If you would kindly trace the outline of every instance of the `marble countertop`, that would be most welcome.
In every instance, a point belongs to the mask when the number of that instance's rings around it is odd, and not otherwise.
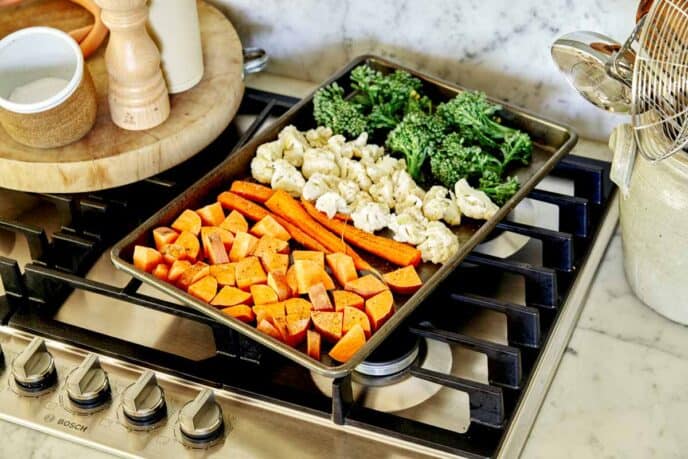
[[[610,244],[594,280],[581,316],[564,355],[523,452],[523,458],[598,457],[648,458],[653,457],[684,457],[688,448],[685,423],[688,410],[688,327],[671,322],[645,306],[633,295],[623,273],[621,238],[617,231]],[[10,441],[0,442],[0,457],[58,459],[98,459],[112,456],[6,422],[0,422],[0,437]],[[312,85],[266,75],[251,77],[249,85],[265,89],[276,88],[300,96],[310,92]],[[606,155],[606,144],[581,141],[578,147],[595,156]]]

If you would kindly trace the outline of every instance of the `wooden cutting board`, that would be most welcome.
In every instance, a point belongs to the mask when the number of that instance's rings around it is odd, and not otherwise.
[[[233,26],[221,12],[201,0],[198,5],[202,39],[205,73],[200,83],[186,92],[170,96],[171,112],[169,119],[158,127],[144,131],[128,131],[115,126],[110,119],[107,98],[107,74],[104,59],[105,44],[86,62],[93,77],[98,95],[98,114],[94,128],[83,139],[64,147],[53,149],[37,149],[26,147],[13,141],[0,126],[0,188],[37,192],[73,193],[98,190],[120,186],[147,178],[182,162],[204,148],[226,128],[234,116],[242,99],[244,88],[242,77],[243,60],[241,43]],[[65,0],[28,1],[16,7],[4,8],[0,13],[0,38],[20,28],[38,25],[47,25],[67,31],[92,23],[92,17],[83,9]]]

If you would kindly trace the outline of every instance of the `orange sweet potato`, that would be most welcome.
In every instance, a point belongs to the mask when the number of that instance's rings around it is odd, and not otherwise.
[[[166,245],[175,242],[179,234],[179,233],[171,228],[165,226],[156,228],[152,231],[155,244],[156,248],[160,250]]]
[[[296,260],[292,265],[294,269],[296,282],[297,286],[298,294],[306,294],[311,286],[317,283],[322,283],[322,270],[317,263],[309,260]]]
[[[186,249],[182,246],[173,242],[162,247],[160,251],[162,255],[164,262],[169,265],[173,264],[176,260],[183,260],[187,258],[187,253]]]
[[[201,219],[202,223],[208,226],[219,226],[225,219],[223,208],[219,202],[217,202],[207,205],[200,209],[196,210],[196,212]]]
[[[325,340],[335,343],[341,338],[343,323],[343,312],[319,311],[311,311],[311,318],[315,328]]]
[[[270,215],[266,215],[251,228],[250,233],[259,237],[264,236],[269,236],[281,240],[288,241],[291,237],[288,231]]]
[[[228,286],[224,286],[211,301],[210,304],[214,306],[227,307],[239,305],[250,305],[252,297],[249,293],[234,287]]]
[[[236,305],[238,306],[233,306],[222,309],[222,312],[239,320],[246,323],[252,323],[255,319],[255,315],[252,310],[250,306],[244,305]]]
[[[307,330],[307,354],[312,358],[316,360],[320,360],[321,348],[321,338],[320,334],[316,331],[312,330]]]
[[[334,310],[334,309],[324,285],[322,282],[311,285],[308,290],[308,295],[311,302],[314,310],[319,310],[330,311]]]
[[[171,227],[176,230],[180,232],[187,231],[197,236],[199,234],[202,224],[201,218],[197,213],[192,210],[186,209],[179,216],[172,224]]]
[[[254,255],[261,257],[268,253],[272,253],[289,254],[289,243],[285,241],[269,236],[262,236],[259,240],[253,252]]]
[[[218,225],[221,227],[230,231],[235,234],[242,232],[248,232],[248,223],[242,214],[234,210]]]
[[[338,252],[336,253],[328,254],[326,257],[327,262],[330,269],[341,286],[345,286],[349,282],[358,278],[358,274],[353,260],[350,256],[343,253]]]
[[[351,307],[359,309],[364,309],[365,300],[359,295],[355,293],[343,290],[334,290],[332,294],[336,311],[343,311],[345,307]]]
[[[278,330],[268,321],[264,319],[264,320],[258,322],[257,329],[265,334],[270,336],[278,340],[282,341],[282,336]]]
[[[218,234],[227,252],[230,250],[234,239],[234,235],[229,231],[225,229],[218,226],[205,226],[201,228],[201,242],[204,250],[204,254],[207,258],[209,254],[206,248],[208,244],[207,237],[212,233]]]
[[[286,275],[289,263],[289,256],[285,254],[269,252],[261,256],[260,257],[261,261],[266,272],[270,273],[271,272],[280,273]]]
[[[240,289],[247,290],[249,289],[251,285],[260,284],[265,284],[267,280],[267,277],[258,258],[252,256],[243,259],[237,263],[235,268],[236,284]]]
[[[218,284],[214,277],[208,275],[190,285],[188,289],[188,293],[193,296],[206,302],[210,302],[216,296]]]
[[[366,300],[365,311],[370,321],[371,326],[374,331],[379,329],[394,312],[393,303],[393,297],[390,290],[385,290]]]
[[[288,284],[287,280],[286,275],[280,272],[276,271],[269,271],[267,275],[267,285],[271,287],[276,293],[278,298],[278,301],[282,301],[286,300],[292,296],[292,291]]]
[[[201,232],[201,236],[204,252],[211,265],[220,264],[224,264],[229,262],[229,259],[225,245],[222,239],[221,231],[226,231],[218,227],[202,227]]]
[[[370,322],[366,313],[358,309],[351,307],[345,307],[343,313],[343,333],[347,333],[351,329],[357,324],[360,325],[365,333],[366,338],[369,338],[371,334],[371,327]]]
[[[254,304],[256,305],[274,303],[278,301],[278,297],[276,292],[270,286],[266,285],[259,284],[257,285],[250,285],[250,293],[253,299]]]
[[[224,286],[235,286],[235,267],[236,263],[226,263],[222,264],[210,265],[209,271],[210,275],[214,277],[217,281],[219,285]]]
[[[285,312],[288,318],[290,317],[293,319],[302,319],[306,318],[310,319],[310,314],[313,307],[311,303],[306,300],[302,298],[291,298],[284,301]]]
[[[321,272],[321,279],[324,286],[326,290],[333,290],[337,287],[336,286],[330,275],[328,274],[326,270],[322,269]]]
[[[300,319],[292,318],[291,321],[289,316],[287,316],[286,325],[287,335],[285,339],[286,343],[293,347],[295,347],[299,345],[306,339],[306,335],[310,324],[310,318]]]
[[[148,272],[152,272],[157,265],[163,262],[163,258],[162,254],[153,248],[137,245],[134,247],[133,260],[134,266],[139,269]]]
[[[198,258],[200,250],[200,243],[196,235],[189,231],[182,231],[181,233],[175,242],[175,244],[182,246],[186,252],[186,258],[192,262],[195,262]],[[200,227],[199,230],[200,233]]]
[[[285,318],[285,307],[284,302],[276,302],[267,304],[257,305],[253,307],[253,312],[255,313],[257,322],[261,322],[263,320],[267,320],[273,324],[275,318]]]
[[[229,261],[239,261],[253,254],[254,251],[258,243],[258,239],[249,233],[243,232],[239,232],[235,234],[235,238],[230,251],[229,256]]]
[[[184,272],[188,270],[193,265],[189,261],[185,260],[176,260],[170,267],[168,275],[168,282],[177,282]]]
[[[393,292],[404,294],[411,294],[418,290],[422,285],[422,281],[413,266],[408,266],[382,275],[384,280]]]
[[[343,363],[349,360],[359,349],[365,345],[366,339],[364,331],[360,325],[361,324],[356,324],[338,341],[328,354],[332,359]]]
[[[296,270],[293,264],[288,268],[286,276],[286,280],[289,288],[293,296],[301,294],[300,293],[298,288],[298,284],[296,276]]]
[[[323,252],[307,250],[294,250],[292,253],[292,257],[293,261],[302,260],[308,260],[317,263],[320,267],[324,269],[324,263],[325,255]]]
[[[209,266],[205,263],[199,261],[192,265],[184,271],[177,281],[177,285],[182,289],[187,290],[190,285],[209,275]]]
[[[367,299],[374,296],[383,291],[388,289],[386,285],[375,276],[370,274],[364,276],[348,282],[345,285],[345,289],[353,292]]]
[[[251,201],[260,202],[264,202],[271,197],[274,191],[269,187],[251,182],[237,180],[233,182],[230,188],[230,191]]]
[[[167,281],[170,267],[164,263],[160,263],[153,269],[152,274],[156,277],[164,281]]]

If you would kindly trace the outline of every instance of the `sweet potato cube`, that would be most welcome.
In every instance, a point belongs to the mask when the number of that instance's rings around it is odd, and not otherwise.
[[[253,306],[253,312],[255,313],[257,321],[260,322],[264,319],[274,323],[274,319],[280,317],[285,317],[285,306],[283,302],[277,302],[275,303],[264,304]]]
[[[361,310],[364,308],[365,300],[359,295],[355,293],[343,290],[334,290],[332,294],[336,311],[343,311],[345,307],[353,307]]]
[[[208,275],[201,279],[190,285],[188,289],[188,293],[193,296],[206,302],[210,302],[216,296],[217,290],[217,282],[214,277]]]
[[[320,334],[316,331],[312,330],[307,330],[307,355],[316,360],[320,361],[321,339]]]
[[[237,211],[233,210],[219,225],[219,226],[228,230],[235,234],[235,235],[240,232],[248,232],[249,227],[247,222],[243,215]]]
[[[237,232],[229,254],[229,260],[234,262],[239,261],[253,254],[254,251],[258,243],[258,239],[246,232]]]
[[[332,359],[343,363],[349,360],[366,342],[366,337],[364,331],[360,325],[356,324],[338,341],[328,354]]]
[[[262,236],[259,240],[254,250],[253,254],[259,257],[262,257],[270,253],[289,254],[289,243],[285,241],[269,236]]]
[[[358,278],[358,274],[352,257],[343,253],[332,253],[326,255],[327,264],[337,280],[337,281],[341,286],[345,286],[349,282]]]
[[[335,344],[342,336],[343,319],[343,312],[317,311],[311,311],[311,317],[315,329],[321,334],[324,339]]]
[[[214,277],[217,281],[219,285],[224,286],[235,286],[235,267],[236,263],[225,263],[221,264],[211,265],[209,269],[210,275]]]
[[[279,301],[283,301],[286,300],[292,296],[291,290],[287,282],[286,276],[280,272],[274,271],[267,273],[267,285],[271,287],[275,292]]]
[[[183,260],[187,258],[187,254],[186,249],[182,246],[173,242],[162,247],[160,251],[162,255],[164,262],[169,265],[173,264],[176,260]]]
[[[373,331],[378,330],[394,312],[393,303],[393,297],[390,290],[385,290],[380,293],[366,300],[365,311],[370,321],[371,327]]]
[[[168,275],[168,282],[175,282],[181,277],[183,273],[189,269],[192,265],[189,261],[185,260],[176,260],[170,267]]]
[[[179,233],[171,228],[162,226],[154,229],[152,233],[156,248],[160,251],[162,248],[168,244],[174,243],[177,238]]]
[[[268,236],[285,241],[289,241],[291,237],[287,230],[270,215],[266,215],[253,226],[249,232],[259,237],[264,236]]]
[[[201,218],[196,212],[192,210],[186,209],[179,216],[172,224],[171,227],[175,230],[182,232],[187,231],[197,236],[200,232],[202,224]]]
[[[298,319],[294,317],[287,316],[286,323],[287,336],[286,337],[285,342],[291,346],[295,347],[301,344],[306,339],[306,335],[310,324],[310,318],[306,318]]]
[[[250,305],[252,297],[249,293],[234,287],[228,286],[224,286],[211,301],[210,304],[214,306],[227,307],[239,305]]]
[[[221,228],[211,227],[203,227],[201,231],[201,237],[205,254],[211,265],[228,263],[229,261],[228,255],[220,233]]]
[[[177,285],[182,289],[187,290],[191,284],[196,282],[209,275],[209,266],[205,263],[199,261],[192,265],[186,270],[182,274],[177,281]]]
[[[267,253],[259,257],[261,261],[266,272],[270,273],[271,272],[278,273],[286,275],[288,268],[289,261],[289,257],[287,254],[275,253]]]
[[[136,245],[134,249],[133,258],[133,262],[135,267],[146,272],[152,272],[157,265],[163,262],[163,255],[155,249],[146,246]]]
[[[327,272],[323,269],[322,268],[321,275],[321,279],[324,286],[326,290],[333,290],[337,287],[336,286],[334,282]]]
[[[246,323],[252,323],[255,319],[255,315],[253,312],[251,307],[246,305],[236,305],[238,306],[233,306],[222,309],[222,312],[239,320]]]
[[[196,235],[188,231],[182,231],[181,233],[175,242],[175,244],[182,246],[186,252],[186,258],[192,262],[195,262],[198,258],[200,250],[200,243]]]
[[[236,286],[247,291],[251,285],[260,284],[265,284],[267,280],[267,277],[258,258],[256,257],[247,257],[237,263],[235,268]]]
[[[256,328],[265,334],[270,336],[278,340],[282,341],[282,336],[275,326],[268,321],[264,319],[264,320],[258,322],[258,324]]]
[[[365,333],[366,338],[369,338],[371,334],[371,327],[370,322],[366,313],[357,308],[349,307],[345,307],[343,313],[343,333],[347,333],[354,325],[359,324],[362,328]]]
[[[226,229],[216,226],[212,227],[208,226],[201,227],[201,241],[204,251],[204,255],[209,258],[209,245],[210,247],[208,236],[211,234],[216,234],[219,236],[226,251],[230,250],[234,239],[234,235]]]
[[[299,260],[309,260],[317,263],[320,267],[324,269],[324,260],[325,256],[323,252],[318,251],[304,250],[294,250],[292,253],[292,258],[294,261]]]
[[[216,201],[215,203],[207,205],[200,209],[196,210],[196,212],[201,219],[202,223],[208,226],[219,226],[225,219],[224,212],[220,203]]]
[[[423,284],[414,267],[412,266],[408,266],[401,268],[383,275],[384,280],[392,291],[396,293],[407,294],[411,294],[418,290]]]
[[[353,292],[367,299],[372,297],[383,291],[388,289],[386,285],[375,276],[370,274],[364,276],[348,282],[345,285],[345,290]]]
[[[164,281],[167,281],[170,267],[164,263],[160,263],[153,269],[152,274],[156,277]]]
[[[308,293],[309,299],[313,306],[313,310],[333,311],[334,307],[331,302],[327,291],[322,283],[318,283],[310,286]]]
[[[311,286],[317,283],[321,283],[323,278],[322,274],[323,270],[317,263],[310,260],[296,260],[293,264],[295,278],[298,292],[298,294],[306,294]]]
[[[292,295],[292,296],[300,294],[299,293],[297,281],[296,274],[296,270],[294,264],[288,268],[286,276],[286,280]]]
[[[259,285],[250,285],[250,291],[253,301],[255,305],[274,303],[278,301],[278,297],[276,292],[270,286],[266,285],[259,284]]]
[[[302,319],[306,318],[310,319],[311,311],[313,307],[311,303],[302,298],[291,298],[283,302],[284,306],[287,317]]]

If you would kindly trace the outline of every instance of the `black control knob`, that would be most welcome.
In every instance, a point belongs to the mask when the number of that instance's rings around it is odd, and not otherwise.
[[[22,393],[37,395],[53,387],[57,381],[57,374],[53,357],[46,348],[45,341],[41,338],[35,337],[25,349],[16,357],[12,363],[12,372],[16,386]]]
[[[68,397],[72,404],[78,408],[86,410],[96,410],[102,407],[110,401],[111,395],[110,386],[106,372],[101,368],[98,356],[94,354],[89,354],[81,364],[68,375],[66,382],[66,388]]]
[[[152,425],[164,418],[167,412],[163,389],[158,384],[154,371],[146,370],[138,379],[136,382],[126,388],[122,395],[122,411],[125,416],[126,422],[135,427],[142,427]]]
[[[182,409],[179,416],[179,429],[182,435],[182,439],[187,445],[199,447],[208,446],[221,438],[224,433],[224,423],[223,414],[220,406],[215,400],[215,396],[212,390],[206,388],[193,400],[187,403]]]

